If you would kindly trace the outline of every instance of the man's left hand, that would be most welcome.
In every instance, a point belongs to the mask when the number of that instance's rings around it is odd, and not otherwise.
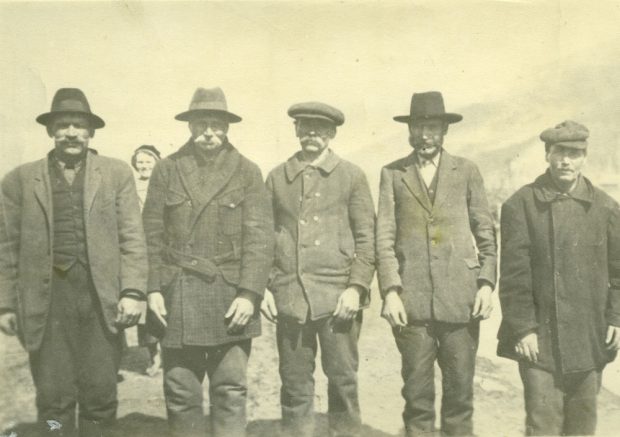
[[[607,331],[606,341],[606,345],[607,349],[612,351],[616,351],[620,349],[620,327],[609,325]]]
[[[359,310],[360,302],[360,291],[355,287],[349,287],[339,297],[336,309],[333,314],[333,317],[345,321],[352,320],[356,315]]]
[[[251,292],[246,291],[242,291],[233,301],[230,307],[225,315],[225,319],[230,319],[230,323],[228,325],[228,334],[237,334],[244,329],[250,319],[254,314],[255,309],[253,297],[251,296]]]
[[[481,286],[476,294],[475,299],[474,306],[472,312],[472,318],[480,318],[484,320],[489,318],[493,309],[492,294],[492,289],[490,285],[486,284]]]
[[[129,327],[137,324],[142,316],[142,309],[141,302],[135,299],[128,297],[124,297],[120,299],[117,307],[118,311],[115,323],[123,327]]]

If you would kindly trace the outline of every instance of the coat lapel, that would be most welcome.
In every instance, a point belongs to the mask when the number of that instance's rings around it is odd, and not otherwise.
[[[39,161],[38,167],[34,177],[34,193],[44,212],[48,223],[48,229],[51,229],[52,215],[52,203],[51,186],[49,174],[49,154],[48,157]]]
[[[432,208],[431,202],[425,189],[422,185],[421,179],[415,165],[415,154],[412,153],[406,161],[402,178],[404,184],[425,209],[430,212]]]
[[[86,158],[85,165],[84,202],[84,207],[86,218],[87,218],[92,208],[93,203],[101,184],[101,176],[98,155],[89,152]]]
[[[434,205],[433,203],[433,208],[436,209],[440,207],[446,199],[451,191],[453,190],[454,184],[458,184],[458,180],[451,173],[458,168],[455,161],[450,154],[443,150],[439,165],[437,172],[437,186]]]

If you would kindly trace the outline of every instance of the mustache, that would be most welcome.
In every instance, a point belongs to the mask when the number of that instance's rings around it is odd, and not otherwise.
[[[66,147],[76,146],[85,144],[84,141],[76,140],[62,140],[58,142],[61,146]]]

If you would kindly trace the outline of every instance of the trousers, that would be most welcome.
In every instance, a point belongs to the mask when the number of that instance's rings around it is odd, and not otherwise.
[[[76,262],[67,272],[54,269],[51,285],[51,301],[47,323],[41,347],[29,355],[30,367],[36,391],[36,402],[40,432],[44,435],[52,434],[65,436],[98,437],[110,432],[116,418],[117,404],[117,381],[116,377],[120,362],[122,343],[120,335],[110,333],[106,328],[96,292],[87,268]],[[76,406],[78,411],[79,426],[76,425]]]

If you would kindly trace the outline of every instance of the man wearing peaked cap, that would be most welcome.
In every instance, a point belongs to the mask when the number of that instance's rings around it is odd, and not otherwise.
[[[541,133],[540,138],[545,144],[548,170],[533,182],[521,188],[503,204],[501,216],[502,249],[499,294],[502,310],[502,321],[498,335],[498,355],[518,361],[524,389],[527,435],[593,435],[596,427],[596,397],[601,385],[602,371],[606,364],[614,359],[620,346],[620,211],[618,203],[588,180],[581,172],[586,159],[589,132],[586,127],[573,121],[566,121]]]
[[[9,335],[17,334],[28,353],[36,392],[36,401],[41,435],[49,435],[48,422],[54,421],[64,435],[76,435],[75,417],[77,404],[79,437],[109,435],[117,410],[116,377],[121,355],[121,330],[137,323],[141,316],[140,301],[145,299],[147,267],[146,248],[135,185],[131,169],[121,161],[101,156],[88,147],[95,130],[104,126],[104,121],[92,112],[85,96],[80,89],[64,88],[58,90],[53,99],[50,111],[37,117],[37,122],[44,125],[54,142],[54,149],[43,159],[22,165],[8,174],[3,180],[0,201],[0,330]]]
[[[258,166],[240,154],[227,137],[229,125],[242,119],[229,111],[223,91],[219,88],[208,89],[198,88],[194,94],[188,110],[177,115],[175,119],[188,122],[191,138],[177,152],[159,161],[153,170],[143,212],[143,218],[149,252],[148,306],[164,331],[161,342],[164,374],[164,389],[169,425],[174,436],[204,436],[202,385],[205,373],[209,379],[210,418],[214,435],[218,437],[244,436],[246,432],[247,365],[252,339],[260,334],[260,317],[257,311],[266,285],[273,254],[273,218],[268,195]]]
[[[445,435],[471,435],[473,431],[473,381],[480,320],[488,318],[492,309],[491,295],[496,279],[496,245],[495,230],[481,175],[473,162],[450,154],[442,147],[449,124],[461,121],[462,115],[446,112],[442,95],[438,92],[413,93],[409,115],[393,117],[396,122],[408,123],[409,141],[414,150],[411,154],[382,168],[376,235],[378,280],[383,301],[382,316],[391,324],[397,346],[402,356],[403,396],[406,402],[403,417],[408,437],[435,430],[435,411],[434,364],[437,359],[442,375],[441,433]]]
[[[302,149],[269,173],[266,183],[272,199],[276,234],[275,260],[261,309],[266,318],[275,323],[280,364],[282,421],[285,435],[312,436],[314,424],[313,404],[314,394],[313,372],[318,344],[321,348],[323,369],[328,379],[328,405],[329,431],[332,436],[359,436],[361,424],[357,387],[358,349],[357,345],[362,319],[361,309],[368,305],[370,284],[374,271],[374,208],[367,180],[361,169],[336,155],[329,146],[336,133],[336,127],[344,124],[344,115],[337,109],[321,102],[307,102],[292,105],[287,113],[294,119],[295,132]]]

